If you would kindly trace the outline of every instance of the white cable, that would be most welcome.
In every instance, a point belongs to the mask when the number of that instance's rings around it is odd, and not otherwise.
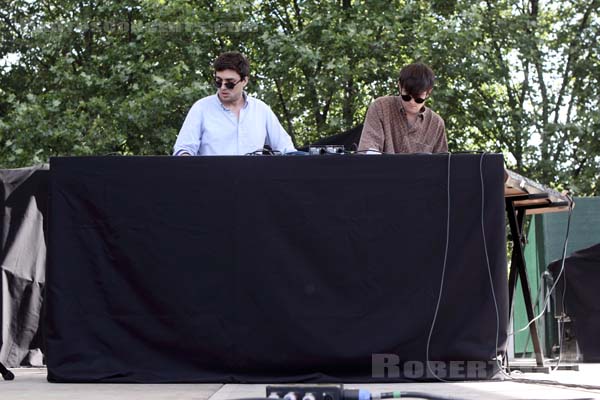
[[[484,189],[483,170],[482,166],[484,157],[487,152],[483,152],[480,158],[480,171],[481,193],[481,226],[487,267],[491,290],[494,301],[496,316],[496,333],[495,352],[497,351],[499,338],[499,310],[494,288],[486,241],[484,223]],[[550,297],[564,271],[564,266],[569,233],[573,201],[569,198],[569,212],[566,235],[563,249],[561,270],[546,297],[543,308],[541,313],[533,319],[524,327],[515,332],[509,333],[507,339],[517,333],[525,330],[544,314],[549,302]],[[509,378],[514,379],[511,375],[506,373],[503,366],[499,362],[496,356],[497,364],[502,374]],[[562,336],[561,334],[559,348],[560,346],[558,362],[553,371],[558,368],[560,361],[560,355],[562,351]],[[564,309],[564,299],[566,288],[566,281],[565,283],[565,291],[563,291],[563,311]],[[508,344],[508,339],[503,353],[506,354],[506,348]],[[565,282],[566,280],[566,272],[565,274]],[[564,326],[563,331],[564,334]]]
[[[567,247],[572,211],[572,206],[573,202],[570,200],[569,208],[569,212],[567,226],[567,230],[563,250],[561,269],[551,288],[547,294],[544,302],[544,306],[541,312],[527,324],[527,325],[520,329],[511,333],[510,335],[514,335],[521,332],[525,331],[532,324],[544,315],[549,303],[550,297],[555,288],[563,273]]]
[[[561,270],[557,279],[555,285],[563,274],[563,279],[564,281],[563,286],[562,301],[561,299],[562,309],[561,311],[564,315],[565,311],[565,296],[567,288],[567,276],[565,268],[565,262],[566,252],[570,228],[570,224],[572,211],[572,205],[573,203],[570,198],[569,213],[566,234],[563,249],[563,255],[561,267]],[[563,341],[565,329],[565,324],[563,318],[563,325],[561,330],[560,323],[558,324],[559,328],[559,353],[556,366],[552,368],[552,372],[556,371],[560,364],[563,348]]]
[[[481,154],[479,167],[481,188],[481,229],[485,256],[489,280],[496,316],[496,329],[495,346],[494,350],[496,363],[500,371],[507,377],[512,378],[511,376],[504,371],[504,366],[500,364],[498,358],[499,328],[500,330],[499,321],[500,317],[498,304],[495,292],[489,259],[484,223],[485,190],[485,186],[483,176],[483,161],[484,157],[487,153],[485,152]],[[508,336],[503,352],[504,356],[506,353],[506,347],[508,344]]]
[[[426,362],[428,370],[436,379],[442,382],[448,382],[437,375],[432,369],[430,365],[429,354],[431,339],[438,313],[442,295],[443,289],[449,244],[450,222],[451,198],[450,193],[450,179],[451,153],[448,153],[447,174],[447,209],[446,232],[446,240],[444,258],[438,298],[434,315],[427,340],[426,351]]]
[[[540,298],[539,300],[541,293],[542,295],[542,288],[543,290],[545,285],[542,284],[538,285],[538,290],[535,297],[536,298],[536,302],[533,306],[534,309],[539,308]],[[529,344],[529,340],[533,337],[529,334],[526,338],[521,358],[525,359],[526,358],[527,348]],[[544,281],[544,277],[545,273],[543,273],[538,277],[538,282],[540,282]],[[552,282],[554,282],[554,279],[552,279]]]

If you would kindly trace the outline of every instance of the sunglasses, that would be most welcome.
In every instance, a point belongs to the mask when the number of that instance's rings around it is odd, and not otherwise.
[[[407,94],[401,94],[401,98],[405,101],[408,102],[412,99],[414,99],[417,104],[421,104],[425,102],[426,99],[425,98],[415,97],[412,96]]]
[[[241,79],[234,83],[235,82],[226,82],[222,80],[218,79],[217,78],[214,82],[215,87],[218,89],[220,89],[223,84],[224,84],[226,88],[231,90],[232,89],[239,83],[242,82],[242,79]]]

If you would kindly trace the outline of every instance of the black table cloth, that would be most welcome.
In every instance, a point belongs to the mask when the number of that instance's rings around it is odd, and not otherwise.
[[[443,291],[429,349],[429,360],[489,361],[504,348],[508,322],[502,156],[494,154],[441,154],[372,156],[119,157],[52,158],[51,164],[50,238],[47,283],[47,363],[50,382],[175,382],[396,381],[426,378],[407,374],[404,365],[427,361],[426,346],[444,273]],[[375,376],[372,359],[381,353],[398,357],[400,375]],[[446,256],[448,189],[450,193],[448,251]],[[490,279],[495,289],[499,326]]]
[[[556,287],[555,298],[556,307],[560,307],[565,314],[569,316],[573,323],[578,346],[584,362],[600,362],[600,344],[598,340],[600,336],[600,295],[598,291],[598,282],[600,282],[600,243],[574,252],[564,260],[564,270],[561,271],[563,264],[561,259],[556,260],[549,264],[548,269],[551,273],[554,280],[559,279]]]

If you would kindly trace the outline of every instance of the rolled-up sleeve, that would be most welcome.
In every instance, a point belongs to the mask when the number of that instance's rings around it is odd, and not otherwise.
[[[440,121],[440,125],[438,128],[438,136],[435,144],[433,150],[434,153],[443,153],[448,152],[447,136],[446,135],[445,124],[443,120]]]
[[[199,103],[195,103],[188,113],[179,133],[173,149],[173,155],[178,155],[185,152],[189,153],[191,155],[197,155],[202,140],[203,118],[203,114]]]
[[[364,123],[359,143],[358,150],[361,151],[374,150],[382,152],[384,147],[384,132],[382,118],[380,111],[379,103],[375,101],[369,106]]]
[[[266,105],[266,123],[268,144],[275,150],[284,153],[296,151],[290,136],[289,135],[282,126],[274,112]]]

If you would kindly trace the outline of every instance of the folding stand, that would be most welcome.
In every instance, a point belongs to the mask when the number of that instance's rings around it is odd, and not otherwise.
[[[525,193],[516,195],[505,195],[506,210],[511,232],[513,244],[511,259],[511,265],[508,282],[509,286],[509,316],[513,311],[512,306],[517,277],[521,278],[521,285],[529,326],[535,357],[535,365],[528,364],[524,365],[514,364],[512,368],[527,372],[539,372],[550,373],[551,366],[545,364],[537,329],[529,283],[527,275],[524,253],[523,249],[525,242],[523,231],[525,216],[529,214],[563,211],[568,210],[569,201],[552,201],[547,193]],[[578,370],[578,365],[559,365],[557,369],[568,370]]]

